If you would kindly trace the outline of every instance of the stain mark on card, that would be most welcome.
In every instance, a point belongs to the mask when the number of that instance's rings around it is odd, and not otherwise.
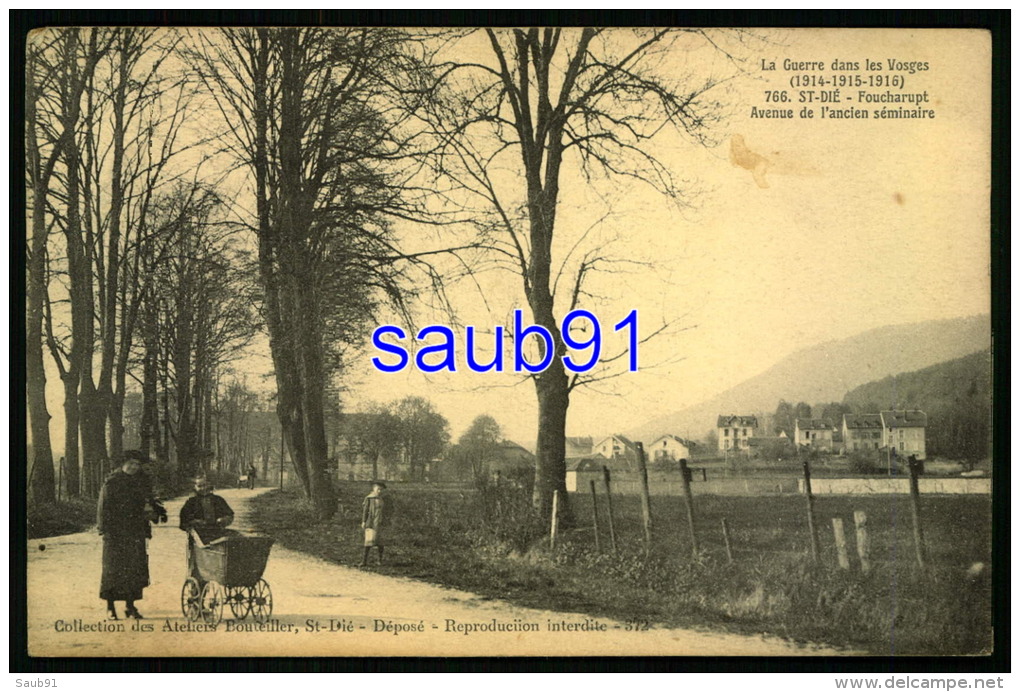
[[[759,188],[766,189],[769,185],[765,177],[770,164],[767,158],[749,149],[742,135],[736,134],[731,137],[730,157],[732,164],[751,171],[754,179]]]

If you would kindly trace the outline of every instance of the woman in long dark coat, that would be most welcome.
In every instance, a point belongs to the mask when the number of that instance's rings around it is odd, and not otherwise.
[[[99,498],[97,523],[99,532],[103,538],[102,573],[100,597],[107,602],[108,617],[118,619],[114,601],[126,601],[125,616],[142,619],[134,603],[142,598],[144,587],[149,584],[148,560],[145,541],[151,537],[150,519],[155,520],[153,513],[159,504],[154,496],[151,481],[141,470],[142,461],[148,461],[139,453],[126,452],[122,466],[108,477],[103,486]]]

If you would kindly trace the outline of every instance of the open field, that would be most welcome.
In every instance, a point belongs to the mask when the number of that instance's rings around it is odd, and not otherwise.
[[[484,492],[403,485],[390,491],[396,511],[385,565],[371,569],[463,589],[526,606],[612,617],[627,621],[777,635],[797,641],[823,643],[882,655],[983,653],[991,647],[991,500],[984,496],[927,496],[921,502],[930,565],[924,571],[916,566],[909,500],[907,496],[823,497],[815,499],[822,555],[818,566],[810,560],[804,497],[695,497],[700,554],[692,556],[681,497],[652,497],[653,545],[649,555],[644,554],[638,497],[613,497],[618,553],[611,551],[604,494],[599,495],[601,551],[595,549],[590,495],[571,494],[576,527],[562,532],[555,552],[550,552],[545,522],[531,517],[525,492],[506,488]],[[272,492],[255,499],[254,525],[290,547],[348,566],[361,560],[360,507],[366,484],[345,483],[340,486],[340,509],[330,522],[315,523],[295,490]],[[853,510],[868,512],[872,569],[866,576],[860,572],[854,550]],[[841,516],[847,529],[852,570],[837,567],[831,518]],[[730,529],[734,563],[727,563],[721,529],[724,516]]]

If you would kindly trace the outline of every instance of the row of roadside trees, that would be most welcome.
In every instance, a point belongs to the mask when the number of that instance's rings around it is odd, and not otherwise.
[[[410,31],[388,28],[250,28],[208,29],[50,28],[29,36],[26,58],[26,137],[29,229],[26,314],[28,399],[33,455],[32,498],[46,503],[55,497],[44,357],[55,361],[64,390],[66,477],[89,495],[123,449],[124,397],[136,385],[143,394],[142,447],[191,473],[210,444],[213,400],[228,365],[260,330],[267,336],[276,389],[275,409],[296,473],[321,518],[335,511],[326,427],[328,391],[347,379],[352,357],[383,310],[412,325],[416,298],[450,308],[439,258],[451,258],[470,275],[491,267],[513,276],[534,322],[551,332],[556,356],[566,352],[558,326],[565,313],[598,299],[591,283],[621,260],[587,234],[563,238],[556,219],[563,185],[612,186],[630,180],[684,203],[683,177],[657,157],[654,138],[666,130],[701,145],[710,143],[722,109],[713,94],[742,67],[750,33],[691,29],[526,29],[466,31]],[[559,358],[533,381],[538,403],[534,505],[547,514],[555,490],[565,497],[564,431],[571,393],[578,387],[613,375],[621,354],[606,354],[605,367],[587,374],[567,373]],[[705,73],[673,69],[697,49],[720,56]],[[668,318],[640,340],[676,326]]]

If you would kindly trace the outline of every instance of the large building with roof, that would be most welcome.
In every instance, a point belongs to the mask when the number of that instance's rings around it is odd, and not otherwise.
[[[749,440],[758,433],[758,419],[752,415],[719,415],[717,421],[718,450],[722,452],[735,451],[747,451],[749,447]]]
[[[693,442],[671,434],[667,434],[661,436],[648,445],[646,450],[651,461],[678,461],[681,459],[690,459],[692,448],[696,445]]]
[[[884,411],[880,413],[883,429],[883,440],[885,446],[895,451],[897,455],[904,457],[915,456],[919,459],[925,459],[926,455],[925,435],[927,422],[927,415],[921,410],[903,410],[901,411]]]
[[[633,469],[637,468],[637,449],[634,443],[628,438],[619,434],[615,434],[606,437],[597,442],[593,447],[593,454],[607,459],[625,462],[626,467]]]
[[[926,437],[927,415],[921,410],[901,410],[861,414],[844,414],[842,427],[843,439],[843,447],[847,452],[870,450],[885,450],[894,452],[899,456],[915,456],[920,459],[926,458]]]
[[[844,449],[850,452],[854,451],[875,450],[880,449],[883,445],[882,422],[880,414],[864,413],[866,414],[844,414],[842,428]]]
[[[833,447],[833,427],[831,422],[827,419],[803,418],[797,418],[795,422],[794,439],[797,446],[824,451],[831,451]]]

